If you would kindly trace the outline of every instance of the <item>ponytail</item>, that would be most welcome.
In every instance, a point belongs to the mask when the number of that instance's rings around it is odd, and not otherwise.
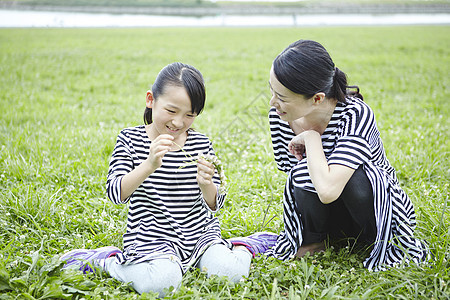
[[[332,98],[337,99],[338,102],[346,102],[346,96],[356,97],[363,100],[363,96],[360,93],[359,87],[355,85],[351,86],[347,86],[347,78],[345,73],[336,67],[334,76],[333,81],[333,85],[331,88],[329,97]]]
[[[336,99],[339,102],[345,102],[347,82],[347,78],[344,72],[343,72],[335,66],[335,70],[333,80],[333,84],[330,90],[328,97]]]
[[[361,100],[364,100],[363,96],[360,92],[360,90],[358,86],[354,85],[352,86],[347,86],[346,95],[358,98]],[[351,90],[351,89],[355,89],[356,90]]]

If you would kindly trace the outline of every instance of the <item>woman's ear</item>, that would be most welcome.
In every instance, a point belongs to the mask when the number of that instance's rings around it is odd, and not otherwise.
[[[147,90],[146,101],[146,107],[148,108],[152,108],[154,100],[152,91],[150,89],[148,92]]]
[[[314,105],[315,104],[319,104],[323,102],[325,98],[325,93],[321,92],[317,93],[313,96]]]

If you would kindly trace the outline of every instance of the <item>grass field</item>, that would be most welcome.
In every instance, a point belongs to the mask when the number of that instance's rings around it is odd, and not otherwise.
[[[261,258],[254,259],[249,277],[241,284],[232,284],[221,278],[208,278],[197,270],[187,273],[182,286],[172,297],[182,299],[385,299],[448,299],[450,295],[449,131],[450,43],[450,27],[410,27],[261,28],[257,29],[209,28],[159,29],[0,29],[0,299],[46,299],[50,298],[99,299],[150,299],[153,295],[138,295],[129,287],[103,274],[86,275],[60,271],[57,259],[63,252],[75,248],[94,248],[107,245],[121,246],[127,211],[126,206],[115,206],[107,200],[104,190],[109,157],[112,152],[118,132],[125,127],[141,124],[146,92],[160,69],[175,60],[195,65],[206,78],[207,106],[194,123],[196,129],[209,135],[225,167],[230,183],[226,206],[219,214],[224,238],[248,234],[261,230],[282,231],[282,192],[286,175],[276,169],[271,148],[267,117],[269,95],[268,80],[271,63],[275,56],[290,43],[300,38],[317,40],[326,46],[338,67],[347,73],[351,84],[359,84],[366,102],[374,109],[389,160],[397,170],[399,179],[415,206],[418,223],[416,235],[427,241],[435,257],[429,265],[411,266],[374,273],[362,268],[365,253],[352,247],[330,248],[325,253],[290,262]]]

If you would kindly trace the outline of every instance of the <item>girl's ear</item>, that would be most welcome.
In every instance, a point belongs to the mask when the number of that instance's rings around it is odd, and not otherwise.
[[[148,92],[147,90],[146,101],[146,107],[148,108],[152,108],[154,100],[152,91],[150,89]]]
[[[318,93],[317,93],[313,96],[313,100],[314,104],[319,104],[323,102],[325,98],[325,93],[321,92]]]

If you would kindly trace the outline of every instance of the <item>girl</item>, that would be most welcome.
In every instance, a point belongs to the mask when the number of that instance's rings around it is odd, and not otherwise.
[[[395,172],[386,157],[373,112],[369,106],[363,102],[359,90],[354,96],[347,94],[347,76],[335,66],[327,51],[316,41],[300,40],[290,45],[274,60],[270,73],[269,83],[272,94],[269,120],[275,158],[279,169],[288,173],[284,196],[284,215],[285,229],[280,235],[275,246],[266,253],[282,259],[304,256],[307,252],[313,253],[324,249],[324,242],[327,237],[356,237],[359,241],[372,246],[371,254],[363,263],[369,270],[378,270],[406,261],[420,262],[427,259],[428,253],[425,244],[414,238],[413,233],[416,223],[414,209],[409,198],[400,187]]]
[[[68,262],[65,267],[78,268],[84,271],[92,271],[89,265],[101,268],[115,278],[123,282],[129,282],[138,293],[154,291],[163,297],[167,288],[179,286],[183,275],[192,265],[206,271],[208,275],[228,276],[235,283],[248,274],[252,255],[263,252],[276,241],[276,234],[257,234],[239,241],[247,246],[233,246],[230,242],[222,239],[219,221],[214,215],[224,204],[225,195],[220,188],[220,178],[212,163],[201,157],[214,156],[214,151],[208,138],[190,127],[203,109],[205,102],[205,89],[201,73],[193,67],[182,63],[174,63],[163,68],[157,77],[151,91],[147,92],[144,125],[124,129],[120,132],[110,163],[106,186],[108,198],[115,204],[129,203],[127,230],[123,237],[124,252],[114,247],[105,247],[93,250],[75,249],[60,258]]]

